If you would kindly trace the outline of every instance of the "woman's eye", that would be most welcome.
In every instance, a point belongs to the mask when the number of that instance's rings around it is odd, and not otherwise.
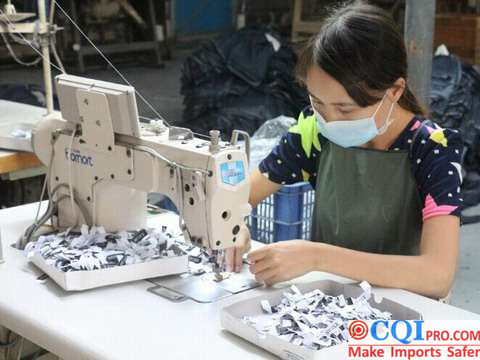
[[[351,113],[353,111],[351,110],[344,110],[340,109],[338,110],[342,115],[346,115]]]

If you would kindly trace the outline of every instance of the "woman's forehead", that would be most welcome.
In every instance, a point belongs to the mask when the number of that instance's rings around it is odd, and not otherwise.
[[[317,66],[311,66],[307,71],[305,82],[310,95],[326,104],[356,104],[354,100],[349,95],[343,85]]]

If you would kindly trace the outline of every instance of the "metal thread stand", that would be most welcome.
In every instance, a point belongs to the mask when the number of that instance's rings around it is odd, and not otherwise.
[[[96,46],[105,54],[113,54],[133,52],[146,51],[151,50],[155,53],[156,65],[163,66],[161,50],[160,49],[160,41],[157,40],[156,31],[156,27],[157,23],[155,1],[153,0],[147,0],[148,4],[150,25],[151,29],[152,40],[148,41],[142,41],[126,43],[120,43]],[[97,51],[92,46],[82,46],[82,37],[80,33],[77,29],[74,29],[74,39],[78,68],[81,73],[85,73],[85,65],[84,56],[97,55]],[[167,30],[164,18],[162,22],[164,31],[164,40],[162,41],[166,59],[171,55],[167,44]],[[70,0],[70,9],[72,18],[78,25],[78,16],[76,2],[75,0]]]
[[[43,77],[45,90],[47,114],[51,114],[53,111],[53,96],[50,61],[50,54],[49,49],[50,41],[49,37],[50,25],[47,19],[46,10],[46,4],[45,0],[37,0],[38,14],[38,29],[35,27],[37,26],[35,22],[20,23],[16,23],[5,25],[0,24],[0,32],[9,33],[7,32],[29,34],[37,32],[40,36],[40,45],[43,61],[42,59],[43,71]]]

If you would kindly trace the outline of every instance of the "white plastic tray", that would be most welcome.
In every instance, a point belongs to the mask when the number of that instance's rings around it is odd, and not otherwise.
[[[327,360],[332,359],[332,352],[337,352],[341,346],[346,348],[344,354],[348,354],[347,343],[345,343],[320,350],[313,350],[300,346],[292,344],[277,336],[269,335],[260,337],[255,329],[251,326],[244,323],[242,319],[245,316],[255,317],[263,314],[260,301],[266,299],[273,305],[279,303],[283,294],[288,289],[279,289],[251,299],[241,301],[232,305],[225,307],[221,312],[221,323],[223,328],[272,353],[283,359],[294,360]],[[346,297],[357,297],[364,291],[356,285],[343,284],[329,280],[323,280],[306,284],[300,284],[296,285],[303,293],[318,289],[328,295],[337,296],[342,294]],[[392,313],[392,320],[415,320],[422,319],[422,315],[414,310],[388,299],[384,298],[378,303],[374,300],[374,292],[372,292],[371,305],[380,310]]]
[[[188,256],[184,256],[168,257],[137,264],[119,266],[106,269],[101,269],[89,271],[78,271],[64,272],[50,265],[46,264],[44,258],[38,254],[29,259],[38,267],[48,275],[60,286],[67,291],[78,291],[96,288],[104,286],[158,277],[183,273],[188,271]]]

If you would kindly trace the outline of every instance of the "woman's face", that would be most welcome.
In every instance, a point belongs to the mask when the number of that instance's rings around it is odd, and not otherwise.
[[[373,115],[379,106],[375,119],[378,129],[382,126],[386,120],[389,111],[392,105],[392,101],[387,94],[382,104],[380,101],[370,106],[364,107],[359,106],[348,94],[344,87],[340,83],[317,66],[313,66],[308,70],[305,82],[309,93],[312,105],[323,117],[327,122],[336,121],[355,120],[369,117]]]

